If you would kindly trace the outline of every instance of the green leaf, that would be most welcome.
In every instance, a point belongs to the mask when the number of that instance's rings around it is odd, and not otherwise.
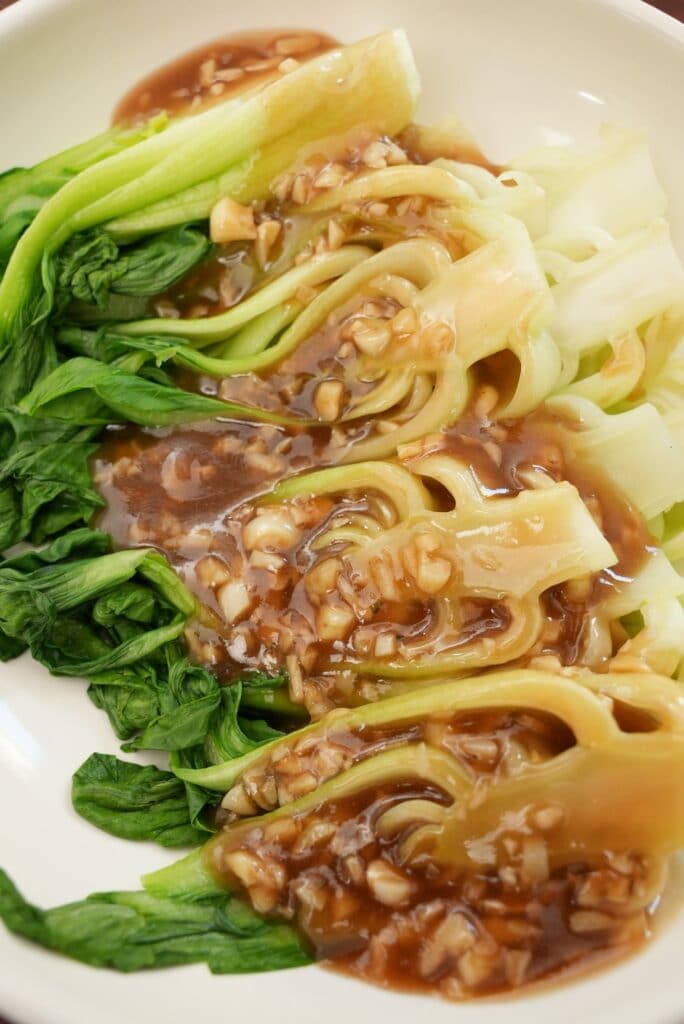
[[[146,297],[162,293],[186,274],[210,252],[211,244],[204,234],[186,224],[149,237],[131,246],[120,246],[104,231],[98,230],[75,236],[60,251],[57,258],[57,279],[62,305],[74,298],[101,310],[106,309],[112,294],[139,297]],[[86,311],[81,307],[80,315],[85,317]]]
[[[283,734],[262,721],[252,721],[238,717],[243,692],[242,683],[236,682],[223,688],[221,692],[222,702],[221,713],[216,718],[213,728],[209,731],[205,741],[205,751],[207,763],[214,764],[239,756],[270,740],[278,737]]]
[[[126,750],[146,749],[177,750],[201,743],[208,734],[213,714],[222,699],[217,684],[212,692],[181,704],[163,713],[150,721],[140,738],[124,746]]]
[[[114,591],[98,599],[93,608],[93,620],[101,625],[109,627],[115,626],[121,617],[138,623],[149,624],[153,622],[155,613],[155,596],[147,587],[133,583],[123,584]]]
[[[72,781],[72,803],[76,811],[89,822],[110,833],[126,839],[151,840],[166,846],[192,845],[200,842],[206,830],[202,827],[194,827],[184,785],[170,772],[161,770],[153,766],[142,766],[120,760],[113,756],[95,753],[86,760],[74,775]]]
[[[105,503],[93,487],[87,462],[96,449],[93,439],[93,431],[45,419],[37,419],[12,411],[0,412],[0,528],[0,550],[4,550],[22,540],[30,539],[37,543],[77,523],[87,523],[97,509]]]
[[[9,930],[39,945],[90,965],[128,972],[204,961],[213,973],[234,973],[271,970],[300,966],[310,961],[294,931],[287,926],[260,919],[226,891],[197,895],[190,889],[177,898],[163,898],[144,892],[105,893],[46,911],[29,904],[21,895],[5,872],[0,869],[0,916]]]
[[[225,402],[178,388],[160,385],[119,367],[78,356],[65,362],[43,379],[19,403],[20,412],[32,416],[46,416],[83,425],[109,423],[113,418],[149,426],[160,426],[211,418],[235,416],[272,422],[285,422],[286,418],[255,410],[237,403]]]
[[[147,662],[133,666],[127,666],[113,672],[97,673],[92,676],[88,694],[95,706],[105,711],[116,734],[121,739],[128,739],[144,730],[148,723],[159,715],[164,689],[164,677],[149,658]]]
[[[0,408],[6,409],[18,402],[41,378],[48,375],[57,365],[57,355],[52,334],[43,321],[48,309],[48,305],[34,298],[30,299],[18,315],[13,334],[12,347],[3,353],[0,359]]]
[[[179,578],[160,554],[143,549],[133,549],[91,557],[70,557],[104,547],[102,535],[95,531],[80,530],[61,538],[42,553],[32,553],[9,560],[0,569],[0,632],[9,640],[29,647],[34,656],[55,674],[97,676],[142,663],[180,635],[187,617],[194,611],[195,602]]]
[[[271,182],[296,161],[303,148],[332,136],[342,135],[363,120],[372,123],[379,133],[397,134],[412,118],[417,95],[417,72],[404,36],[398,32],[380,35],[341,50],[332,64],[326,56],[313,58],[291,75],[283,76],[237,103],[219,104],[190,118],[178,118],[166,131],[86,168],[59,189],[39,211],[17,243],[0,282],[0,351],[17,343],[17,315],[30,305],[41,283],[38,279],[40,268],[74,235],[118,220],[118,237],[137,237],[158,229],[146,216],[153,207],[163,206],[164,227],[207,219],[216,200],[227,195],[246,203],[266,196]],[[329,102],[329,89],[336,90],[341,75],[349,77],[349,86],[334,104]],[[43,274],[43,316],[50,312],[54,295]],[[126,226],[125,219],[137,221],[137,227]],[[175,211],[167,221],[169,202]]]

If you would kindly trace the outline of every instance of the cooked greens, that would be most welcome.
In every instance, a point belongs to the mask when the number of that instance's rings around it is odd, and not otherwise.
[[[4,269],[19,238],[48,200],[70,180],[85,169],[165,129],[169,119],[163,114],[150,119],[138,127],[130,128],[117,126],[94,138],[45,160],[31,168],[16,168],[0,174],[0,273]]]
[[[128,839],[153,840],[164,846],[192,845],[202,841],[204,830],[191,822],[184,786],[173,773],[161,770],[152,765],[144,766],[120,760],[111,755],[92,754],[73,775],[71,796],[74,809],[88,821],[107,832]]]
[[[117,737],[127,741],[126,750],[149,749],[172,751],[180,764],[197,768],[241,754],[279,734],[262,722],[244,720],[239,713],[242,695],[241,682],[223,688],[211,672],[188,661],[178,642],[188,618],[195,612],[196,602],[162,556],[142,548],[108,553],[109,537],[99,531],[84,529],[65,534],[40,551],[31,551],[6,560],[0,570],[0,601],[1,657],[14,657],[26,648],[55,675],[84,675],[90,680],[90,699],[107,713]],[[251,690],[281,688],[283,679],[249,675]],[[196,789],[188,790],[195,820],[205,801]],[[150,820],[149,836],[156,835]]]
[[[274,970],[299,966],[310,962],[295,932],[289,927],[264,921],[240,901],[221,890],[209,893],[188,891],[179,899],[168,899],[143,892],[102,893],[76,903],[44,911],[26,902],[5,873],[0,870],[0,917],[12,932],[46,948],[94,966],[106,967],[125,972],[199,962],[205,962],[214,973],[234,973]]]
[[[416,986],[457,997],[516,986],[613,944],[625,949],[644,937],[666,859],[680,841],[684,721],[678,682],[684,660],[682,368],[684,270],[671,244],[662,192],[641,136],[609,131],[592,151],[541,149],[504,169],[453,158],[460,140],[437,130],[447,156],[430,159],[429,131],[411,125],[419,87],[404,33],[389,32],[302,62],[272,57],[268,84],[192,113],[111,132],[0,180],[0,660],[29,652],[55,676],[83,676],[126,753],[164,752],[166,769],[94,752],[72,776],[72,806],[86,821],[120,838],[202,848],[143,880],[143,891],[100,894],[47,912],[30,905],[0,871],[0,918],[16,934],[83,962],[124,971],[200,961],[216,972],[267,970],[307,963],[310,949],[346,953],[349,970],[383,983],[405,972]],[[556,914],[551,937],[540,906]]]

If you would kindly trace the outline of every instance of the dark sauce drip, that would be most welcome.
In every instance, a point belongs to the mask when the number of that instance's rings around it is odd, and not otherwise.
[[[411,124],[399,135],[398,140],[407,153],[411,161],[418,164],[424,164],[442,158],[464,163],[474,164],[482,167],[497,177],[505,168],[490,161],[472,140],[456,137],[450,138],[448,132],[434,132],[419,125]]]

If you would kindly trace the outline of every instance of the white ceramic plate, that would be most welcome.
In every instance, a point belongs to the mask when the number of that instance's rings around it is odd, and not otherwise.
[[[423,117],[457,114],[467,123],[491,158],[503,160],[533,144],[592,137],[602,121],[641,126],[649,132],[657,168],[671,198],[671,215],[680,250],[684,251],[684,134],[681,130],[681,98],[684,94],[684,27],[635,0],[322,0],[253,0],[241,5],[212,0],[24,0],[0,15],[0,167],[33,162],[102,129],[118,96],[141,75],[171,57],[210,38],[248,27],[315,27],[348,41],[399,24],[408,31],[424,81]],[[674,1024],[684,1019],[684,986],[681,975],[684,914],[678,915],[644,953],[612,969],[529,996],[460,1005],[385,992],[312,967],[266,975],[212,977],[203,965],[129,976],[98,971],[36,949],[0,931],[0,1011],[18,1024],[184,1024],[227,1018],[283,1024],[341,1024],[390,1017],[399,1024],[424,1013],[435,1024],[458,1019],[459,1024],[522,1024],[530,1019],[575,1024],[578,1019],[605,1024]],[[128,843],[102,834],[76,816],[69,804],[69,776],[90,752],[118,750],[104,715],[89,704],[83,683],[53,678],[27,657],[0,668],[0,860],[29,898],[48,907],[100,890],[137,887],[139,875],[175,858],[152,845]]]

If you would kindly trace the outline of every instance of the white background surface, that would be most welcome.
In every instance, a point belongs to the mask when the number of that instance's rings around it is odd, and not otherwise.
[[[670,195],[676,237],[684,252],[684,137],[681,108],[684,91],[684,27],[633,0],[345,0],[254,0],[241,4],[209,0],[25,0],[0,15],[0,168],[36,160],[102,129],[117,98],[134,80],[165,60],[208,39],[249,27],[314,27],[348,40],[399,24],[407,29],[423,79],[422,117],[460,116],[490,156],[501,161],[535,144],[591,138],[602,121],[643,127],[649,132],[657,169]],[[528,1021],[674,1024],[684,1020],[684,981],[681,963],[684,934],[683,913],[639,957],[570,985],[557,986],[531,996],[461,1005],[384,992],[315,968],[266,975],[212,977],[202,965],[128,977],[91,969],[38,950],[0,931],[0,1011],[20,1024],[196,1024],[202,1020],[279,1024],[344,1024],[390,1018],[398,1024],[429,1016],[431,1024],[521,1024]],[[51,678],[27,657],[0,668],[0,861],[29,898],[44,907],[79,898],[93,891],[137,887],[139,875],[175,858],[175,854],[109,837],[76,817],[69,804],[70,773],[93,751],[118,751],[105,716],[90,705],[81,682]]]

